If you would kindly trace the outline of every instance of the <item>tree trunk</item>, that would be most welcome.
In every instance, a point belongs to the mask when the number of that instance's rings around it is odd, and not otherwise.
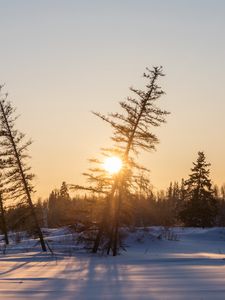
[[[9,243],[7,228],[5,218],[5,213],[3,205],[3,201],[1,193],[0,194],[0,206],[1,214],[2,224],[2,228],[5,240],[5,244],[8,245]]]
[[[92,250],[92,253],[97,253],[100,243],[103,233],[103,230],[104,224],[105,223],[101,222],[100,227],[97,233],[97,236],[96,236]]]
[[[18,166],[20,172],[21,178],[24,188],[25,193],[27,197],[27,201],[29,206],[31,210],[31,213],[34,219],[35,224],[39,238],[42,249],[42,251],[46,252],[47,250],[44,239],[43,234],[39,225],[37,217],[35,211],[34,206],[31,199],[30,193],[27,182],[25,176],[20,159],[15,142],[12,134],[4,108],[2,102],[0,102],[0,104],[5,123],[8,131],[8,135],[13,149],[14,153]]]
[[[111,198],[115,191],[115,185],[114,185],[110,194],[107,198],[106,201],[105,208],[103,209],[103,213],[101,221],[99,225],[99,227],[94,243],[92,250],[92,253],[97,253],[98,250],[100,245],[101,240],[104,234],[105,226],[107,226],[107,217],[110,211],[110,204]]]

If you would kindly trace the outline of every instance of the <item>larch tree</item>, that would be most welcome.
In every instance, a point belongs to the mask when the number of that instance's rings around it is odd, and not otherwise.
[[[93,253],[97,252],[98,248],[95,252],[95,245],[100,245],[103,251],[107,249],[106,238],[109,233],[109,228],[111,209],[111,200],[114,180],[114,176],[109,175],[105,170],[103,166],[104,164],[104,159],[113,155],[118,155],[118,151],[111,149],[101,149],[101,158],[92,158],[88,160],[91,165],[87,172],[83,173],[86,178],[87,184],[86,186],[76,185],[70,185],[70,189],[77,191],[77,190],[86,192],[89,194],[88,201],[92,198],[95,203],[96,198],[98,205],[95,205],[95,219],[91,220],[88,216],[88,212],[86,210],[86,215],[87,219],[85,223],[82,227],[82,237],[81,241],[86,243],[86,248],[91,248]],[[100,202],[103,205],[99,205]]]
[[[113,113],[106,116],[99,113],[93,113],[107,123],[111,125],[113,130],[112,140],[115,146],[114,149],[118,152],[123,164],[121,171],[112,178],[111,188],[106,197],[108,199],[107,203],[111,210],[111,215],[108,222],[110,222],[110,233],[108,237],[108,254],[111,249],[114,256],[116,255],[119,247],[119,229],[121,225],[121,214],[124,203],[130,196],[129,188],[131,184],[134,168],[141,169],[135,161],[135,159],[141,150],[149,151],[155,149],[155,146],[159,141],[156,135],[152,131],[152,127],[157,127],[165,122],[165,118],[168,112],[159,108],[155,103],[164,93],[157,82],[159,78],[163,76],[162,67],[153,67],[152,71],[147,68],[143,76],[147,80],[146,89],[142,90],[133,88],[129,88],[134,95],[119,103],[122,113]],[[97,252],[99,248],[100,242],[105,233],[105,217],[103,216],[97,233],[92,251]]]
[[[184,202],[184,206],[180,213],[180,217],[186,226],[203,227],[209,227],[215,225],[215,219],[217,211],[217,202],[214,196],[214,192],[212,188],[211,178],[209,177],[210,173],[210,163],[207,163],[204,152],[198,152],[197,161],[193,163],[193,167],[190,174],[188,179],[184,182],[185,187]]]
[[[15,110],[12,105],[7,99],[8,94],[3,94],[2,91],[3,85],[0,88],[0,154],[1,162],[3,166],[6,179],[4,183],[7,187],[8,194],[11,201],[16,201],[21,204],[27,204],[30,209],[30,212],[34,222],[36,232],[39,238],[41,246],[43,251],[47,251],[46,245],[44,239],[43,234],[39,225],[38,219],[35,211],[35,207],[32,201],[31,195],[34,191],[34,187],[32,183],[32,180],[34,176],[31,172],[31,167],[27,163],[27,159],[29,158],[28,151],[31,141],[24,141],[25,135],[15,128],[15,122],[17,118],[15,115]]]

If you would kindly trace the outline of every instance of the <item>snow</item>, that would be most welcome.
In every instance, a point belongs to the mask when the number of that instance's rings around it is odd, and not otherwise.
[[[6,250],[6,254],[0,253],[0,299],[105,299],[144,299],[149,300],[204,299],[225,299],[225,228],[202,229],[188,228],[174,228],[169,231],[158,227],[153,227],[146,230],[141,229],[129,234],[126,240],[127,251],[116,257],[109,257],[89,254],[81,250],[75,243],[75,236],[66,228],[45,230],[49,244],[56,255],[41,253],[36,240],[25,239],[19,244],[14,243]]]

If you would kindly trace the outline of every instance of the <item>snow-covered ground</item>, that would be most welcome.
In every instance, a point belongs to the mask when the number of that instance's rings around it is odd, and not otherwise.
[[[41,253],[36,242],[28,239],[18,243],[18,238],[13,237],[15,243],[8,248],[3,255],[4,248],[1,244],[0,263],[0,299],[74,299],[78,300],[87,299],[141,299],[156,300],[169,299],[174,300],[179,299],[203,299],[225,299],[225,229],[221,228],[204,229],[180,228],[174,228],[169,232],[158,227],[154,227],[147,230],[139,230],[129,234],[126,240],[127,252],[123,252],[117,257],[93,255],[81,251],[75,244],[75,237],[64,228],[45,231],[48,235],[48,242],[55,255]]]

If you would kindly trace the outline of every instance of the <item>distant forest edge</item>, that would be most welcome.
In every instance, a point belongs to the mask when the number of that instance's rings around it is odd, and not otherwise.
[[[5,244],[9,244],[8,231],[26,231],[38,237],[43,251],[48,251],[41,227],[49,227],[69,226],[80,233],[78,242],[85,243],[94,254],[100,251],[115,256],[123,245],[123,238],[122,227],[134,228],[138,226],[145,227],[153,225],[170,226],[185,226],[202,227],[225,226],[225,186],[220,188],[213,186],[210,177],[210,165],[206,160],[204,152],[199,152],[191,170],[189,177],[178,182],[171,183],[167,190],[154,193],[149,178],[149,170],[144,166],[140,165],[139,158],[142,152],[155,150],[159,142],[158,138],[154,132],[154,128],[166,123],[166,118],[169,113],[157,106],[157,100],[165,94],[158,82],[163,75],[162,67],[154,67],[150,69],[147,68],[143,76],[146,81],[144,89],[130,88],[131,95],[119,103],[120,107],[119,112],[104,115],[97,112],[92,113],[112,128],[112,147],[100,149],[101,158],[91,158],[89,170],[83,174],[87,180],[87,185],[67,184],[63,182],[61,188],[51,192],[48,199],[34,204],[32,199],[34,191],[33,182],[33,175],[28,162],[29,158],[28,152],[31,141],[26,141],[25,135],[16,129],[16,119],[15,110],[8,98],[8,94],[3,92],[3,86],[0,87],[0,166],[1,170],[0,193],[0,224],[4,237]],[[113,158],[112,162],[121,162],[118,169],[111,172],[102,167],[106,158]],[[76,196],[70,197],[71,191],[75,192]]]
[[[199,180],[197,175],[201,176],[203,167],[199,168],[199,162],[195,169],[187,180],[182,179],[180,182],[171,182],[166,190],[158,191],[154,194],[151,185],[147,186],[140,181],[138,190],[130,198],[129,207],[124,208],[125,212],[123,222],[124,225],[132,228],[137,227],[160,226],[170,227],[175,226],[208,227],[218,226],[220,227],[225,226],[225,186],[219,187],[210,185],[209,177],[205,178],[205,174]],[[68,186],[64,181],[60,188],[52,191],[46,201],[38,200],[35,206],[40,224],[42,228],[53,228],[65,226],[70,226],[75,229],[80,230],[99,222],[99,218],[104,202],[104,197],[88,194],[82,194],[71,197]],[[28,228],[32,229],[32,217],[29,217],[29,207],[23,206],[12,208],[7,210],[7,218],[10,230],[16,230],[20,231]],[[198,192],[198,179],[201,185]]]

